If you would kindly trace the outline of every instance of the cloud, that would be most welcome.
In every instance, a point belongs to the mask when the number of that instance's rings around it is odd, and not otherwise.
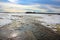
[[[52,5],[54,6],[50,5],[46,5],[47,8],[55,13],[60,13],[60,6],[56,6]]]
[[[7,1],[14,3],[16,3],[20,0],[9,0]]]
[[[56,6],[44,4],[37,4],[27,5],[23,5],[19,4],[18,6],[18,4],[6,3],[2,2],[4,3],[0,2],[0,7],[1,5],[0,10],[3,10],[2,11],[3,12],[22,12],[33,11],[38,12],[42,12],[46,13],[47,12],[51,12],[60,13],[60,6]],[[0,12],[1,12],[1,11],[0,11]]]

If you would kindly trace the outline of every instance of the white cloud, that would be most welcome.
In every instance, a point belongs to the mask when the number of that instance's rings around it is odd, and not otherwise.
[[[16,3],[19,1],[17,0],[8,0],[9,2]]]
[[[55,13],[60,13],[60,6],[56,6],[50,5],[46,5],[46,7],[50,10],[51,10]]]
[[[49,11],[51,12],[52,11],[52,12],[55,12],[55,13],[60,13],[60,6],[58,7],[59,6],[47,5],[47,4],[33,4],[33,5],[21,5],[21,4],[18,5],[18,4],[12,4],[12,3],[2,3],[2,2],[0,2],[0,6],[2,6],[2,8],[0,8],[0,10],[3,10],[7,12],[26,12],[26,11],[39,11],[39,12],[49,12]],[[51,10],[51,11],[50,10]]]
[[[36,11],[46,12],[48,10],[44,9],[40,9],[37,7],[41,5],[21,5],[9,3],[0,3],[0,6],[1,4],[3,8],[2,9],[8,12],[22,12],[31,11],[38,10]],[[27,9],[29,10],[26,10]]]

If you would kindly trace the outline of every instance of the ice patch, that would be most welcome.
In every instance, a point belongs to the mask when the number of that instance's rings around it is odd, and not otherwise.
[[[8,19],[0,19],[0,26],[1,26],[11,23],[12,21]]]

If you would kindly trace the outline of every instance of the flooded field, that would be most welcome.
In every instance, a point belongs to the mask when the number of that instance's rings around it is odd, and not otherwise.
[[[11,14],[6,14],[2,13],[4,14],[0,14],[0,40],[59,40],[60,38],[60,27],[59,29],[60,25],[60,15],[46,14],[13,14],[15,13]]]

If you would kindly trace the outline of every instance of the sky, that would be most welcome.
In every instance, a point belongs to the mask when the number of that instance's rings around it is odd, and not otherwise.
[[[41,12],[49,12],[60,13],[60,0],[0,0],[0,12],[24,12],[28,11]]]

